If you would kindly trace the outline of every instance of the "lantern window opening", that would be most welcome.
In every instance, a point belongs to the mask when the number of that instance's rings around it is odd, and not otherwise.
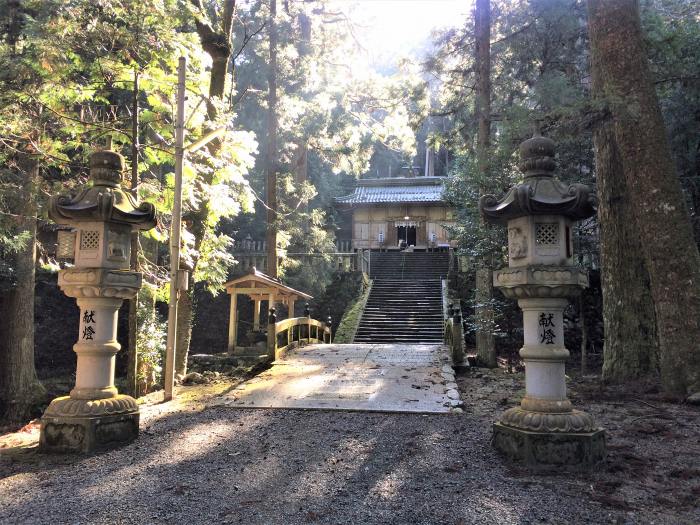
[[[80,250],[96,250],[99,248],[100,236],[100,232],[95,230],[82,230],[81,233],[81,237]]]
[[[536,244],[543,246],[557,246],[559,243],[559,223],[536,223]]]
[[[57,249],[56,256],[60,259],[73,260],[75,256],[76,232],[75,230],[59,230],[57,234]]]

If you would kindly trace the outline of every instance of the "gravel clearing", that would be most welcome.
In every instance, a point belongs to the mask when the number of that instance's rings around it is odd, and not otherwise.
[[[619,399],[617,393],[599,389],[596,383],[573,383],[574,404],[584,404],[608,430],[609,458],[597,471],[586,474],[535,475],[503,463],[490,446],[490,423],[521,394],[522,376],[481,370],[456,378],[466,407],[463,414],[426,415],[207,407],[208,399],[197,386],[183,388],[182,402],[143,407],[141,438],[127,447],[88,457],[42,455],[34,449],[0,450],[0,524],[158,524],[162,523],[331,524],[590,524],[700,524],[700,426],[697,408],[648,400]],[[236,386],[222,384],[218,393]]]

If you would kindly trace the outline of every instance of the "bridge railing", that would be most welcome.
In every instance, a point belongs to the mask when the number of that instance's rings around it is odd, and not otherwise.
[[[267,350],[268,356],[272,361],[281,358],[285,352],[302,344],[312,344],[316,343],[329,344],[332,342],[332,333],[331,324],[307,317],[299,317],[286,319],[277,323],[273,312],[270,316],[267,338]]]

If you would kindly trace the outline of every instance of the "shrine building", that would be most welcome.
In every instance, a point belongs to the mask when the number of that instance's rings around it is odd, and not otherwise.
[[[345,215],[344,224],[338,236],[341,241],[351,241],[352,250],[397,250],[422,251],[446,249],[457,244],[451,240],[445,227],[455,225],[454,209],[443,198],[445,177],[425,176],[388,178],[359,179],[353,193],[336,199],[336,206]]]

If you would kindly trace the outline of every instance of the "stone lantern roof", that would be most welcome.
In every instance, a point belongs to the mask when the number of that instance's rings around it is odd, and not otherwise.
[[[82,190],[74,197],[64,195],[51,198],[49,205],[49,215],[51,219],[60,224],[72,224],[77,222],[96,221],[125,224],[137,229],[152,229],[156,224],[156,211],[154,205],[149,203],[138,204],[134,197],[121,189],[122,175],[124,168],[124,159],[120,154],[113,151],[105,150],[93,153],[90,157],[90,176],[93,181],[92,186]]]
[[[524,216],[541,215],[559,215],[574,220],[585,219],[595,214],[595,198],[589,187],[583,184],[566,184],[554,178],[555,162],[555,145],[554,141],[535,132],[534,136],[520,144],[519,152],[521,160],[519,166],[524,175],[524,181],[514,186],[500,199],[493,195],[485,195],[481,197],[479,205],[481,214],[488,222],[501,223]]]

